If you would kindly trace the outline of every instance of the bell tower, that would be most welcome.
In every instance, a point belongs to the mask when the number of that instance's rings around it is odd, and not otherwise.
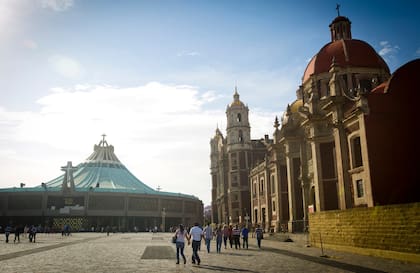
[[[231,224],[244,223],[245,218],[250,212],[250,201],[249,180],[248,178],[252,153],[251,137],[250,132],[249,117],[249,108],[239,99],[239,95],[235,86],[235,91],[233,97],[233,102],[227,106],[226,114],[227,118],[226,136],[227,164],[227,176],[228,222]]]
[[[248,119],[249,111],[248,107],[244,103],[240,101],[238,92],[237,91],[237,87],[235,87],[235,92],[233,96],[234,100],[227,108],[226,112],[227,120],[227,139],[228,151],[233,150],[239,149],[250,148],[250,138],[251,140],[250,132],[249,117]]]

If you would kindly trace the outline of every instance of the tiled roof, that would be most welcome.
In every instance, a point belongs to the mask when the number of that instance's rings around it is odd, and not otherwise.
[[[349,40],[341,39],[327,44],[311,59],[304,73],[302,81],[303,83],[307,81],[311,75],[316,74],[324,73],[329,71],[332,63],[333,57],[336,64],[340,67],[358,67],[381,68],[388,72],[389,72],[389,68],[385,62],[370,45],[363,41],[354,39]]]

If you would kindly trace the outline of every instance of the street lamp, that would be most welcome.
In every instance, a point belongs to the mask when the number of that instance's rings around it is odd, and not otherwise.
[[[246,213],[246,216],[244,217],[246,224],[247,229],[248,227],[248,223],[250,219],[250,216],[249,218],[248,213]]]
[[[165,232],[165,224],[166,210],[164,207],[162,210],[162,232]]]

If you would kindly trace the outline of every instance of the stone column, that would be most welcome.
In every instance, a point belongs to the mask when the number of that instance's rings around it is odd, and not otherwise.
[[[301,174],[300,178],[302,190],[303,211],[304,215],[304,228],[306,231],[306,227],[308,223],[308,203],[309,199],[310,183],[308,176],[308,171],[307,173],[308,165],[307,154],[306,143],[302,141],[301,146]]]
[[[348,144],[346,135],[345,130],[340,118],[337,118],[334,123],[335,126],[334,131],[334,138],[336,149],[336,158],[338,185],[338,195],[339,205],[340,209],[345,209],[353,207],[352,203],[351,184],[351,180],[348,171],[350,169],[349,154]]]
[[[293,158],[291,152],[291,143],[286,141],[285,145],[286,151],[285,156],[286,154],[286,161],[288,177],[288,186],[289,192],[288,190],[289,202],[289,217],[288,228],[289,232],[293,232],[294,228],[293,224],[296,219],[296,205],[295,188],[295,184],[293,183],[295,179],[293,170],[294,168],[293,162]]]
[[[321,165],[320,147],[319,142],[314,139],[312,139],[311,144],[312,153],[313,169],[313,178],[315,189],[315,199],[316,207],[317,211],[322,211],[325,207],[324,200],[323,195],[324,197],[324,192],[322,180]]]

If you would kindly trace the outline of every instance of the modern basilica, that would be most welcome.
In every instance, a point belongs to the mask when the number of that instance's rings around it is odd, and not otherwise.
[[[192,195],[159,191],[153,189],[142,182],[131,173],[116,156],[113,145],[108,145],[104,135],[98,145],[94,145],[93,153],[83,162],[74,167],[70,161],[61,169],[64,174],[37,187],[24,187],[0,189],[0,225],[33,225],[59,230],[65,225],[70,225],[74,231],[89,230],[102,230],[107,227],[111,228],[115,231],[144,231],[152,229],[166,230],[181,223],[191,227],[194,222],[203,222],[203,206],[202,201]]]

